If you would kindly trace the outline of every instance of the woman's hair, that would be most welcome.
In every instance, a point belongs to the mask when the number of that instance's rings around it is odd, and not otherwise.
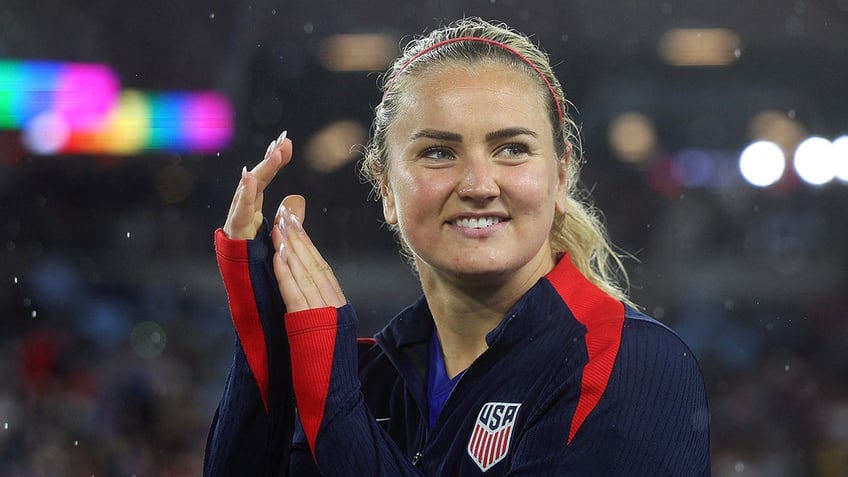
[[[383,99],[375,109],[371,141],[365,148],[361,171],[364,177],[371,182],[378,198],[380,185],[386,181],[389,164],[387,137],[388,129],[397,116],[401,97],[415,78],[448,63],[459,63],[466,65],[493,63],[503,64],[525,73],[539,85],[540,91],[546,99],[549,119],[552,126],[555,150],[558,158],[567,162],[567,202],[566,213],[555,216],[550,233],[550,242],[555,254],[568,253],[575,266],[593,283],[614,297],[629,302],[620,281],[627,281],[626,271],[619,257],[614,251],[599,213],[588,200],[588,195],[578,183],[581,164],[579,129],[568,113],[570,104],[552,70],[547,55],[532,43],[528,37],[501,23],[488,22],[478,18],[464,18],[410,41],[382,78]],[[411,252],[401,236],[400,243],[404,254],[411,257]],[[391,227],[397,234],[397,227]]]

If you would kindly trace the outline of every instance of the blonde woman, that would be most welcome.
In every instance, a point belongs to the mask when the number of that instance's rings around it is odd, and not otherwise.
[[[233,367],[207,443],[205,475],[317,475],[392,476],[550,475],[709,476],[709,412],[702,377],[693,354],[671,330],[633,308],[617,281],[624,272],[595,213],[582,199],[577,186],[580,161],[577,129],[568,114],[568,103],[546,57],[527,37],[501,24],[466,18],[412,41],[386,74],[363,167],[381,201],[385,218],[420,279],[424,296],[394,317],[373,340],[356,340],[356,313],[303,227],[305,198],[285,197],[271,227],[265,227],[261,209],[265,187],[292,157],[292,142],[283,135],[271,144],[263,161],[243,174],[224,227],[216,232],[216,250],[239,340]]]

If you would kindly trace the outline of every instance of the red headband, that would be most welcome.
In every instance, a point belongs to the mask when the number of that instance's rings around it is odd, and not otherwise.
[[[484,43],[498,47],[511,53],[519,58],[529,66],[541,77],[555,101],[558,117],[561,124],[564,119],[564,114],[559,100],[552,85],[544,74],[530,60],[517,50],[505,44],[495,40],[485,38],[469,36],[464,36],[445,40],[434,44],[418,52],[399,68],[388,84],[385,92],[389,92],[392,88],[396,79],[402,74],[404,70],[420,57],[442,46],[463,41],[476,42]]]

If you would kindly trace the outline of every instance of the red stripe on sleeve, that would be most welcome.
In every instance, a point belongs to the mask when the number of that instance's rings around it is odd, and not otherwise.
[[[325,307],[286,314],[285,320],[292,360],[292,380],[300,420],[311,449],[315,452],[315,442],[319,428],[323,418],[330,382],[337,330],[337,311],[335,307]]]
[[[258,387],[266,413],[269,412],[268,394],[269,380],[268,358],[265,338],[254,294],[253,286],[250,278],[247,245],[247,240],[229,240],[221,229],[217,229],[214,238],[217,260],[227,294],[230,311],[236,332],[245,354],[249,367]]]
[[[624,305],[590,282],[572,263],[569,256],[565,255],[557,266],[547,277],[569,308],[577,320],[586,327],[585,341],[589,358],[583,370],[579,400],[572,420],[567,444],[569,445],[587,417],[597,405],[608,384],[620,345],[625,313]]]

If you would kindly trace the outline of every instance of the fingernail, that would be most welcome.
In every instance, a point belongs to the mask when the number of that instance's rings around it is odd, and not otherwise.
[[[285,247],[285,243],[281,243],[279,249],[279,254],[280,258],[284,261],[286,261]]]
[[[267,149],[265,154],[264,159],[267,159],[275,148],[276,148],[277,142],[278,141],[272,141],[269,145]]]
[[[289,215],[291,221],[295,227],[298,232],[303,233],[304,233],[304,230],[302,224],[301,224],[299,219],[296,215],[292,214]]]
[[[287,232],[287,228],[285,224],[285,221],[282,215],[280,215],[278,221],[278,226],[281,232],[285,235]]]
[[[287,130],[284,130],[279,136],[276,141],[277,145],[281,145],[286,138],[287,136]]]
[[[246,166],[243,166],[242,172],[241,175],[242,178],[245,178],[247,174],[247,170]]]

